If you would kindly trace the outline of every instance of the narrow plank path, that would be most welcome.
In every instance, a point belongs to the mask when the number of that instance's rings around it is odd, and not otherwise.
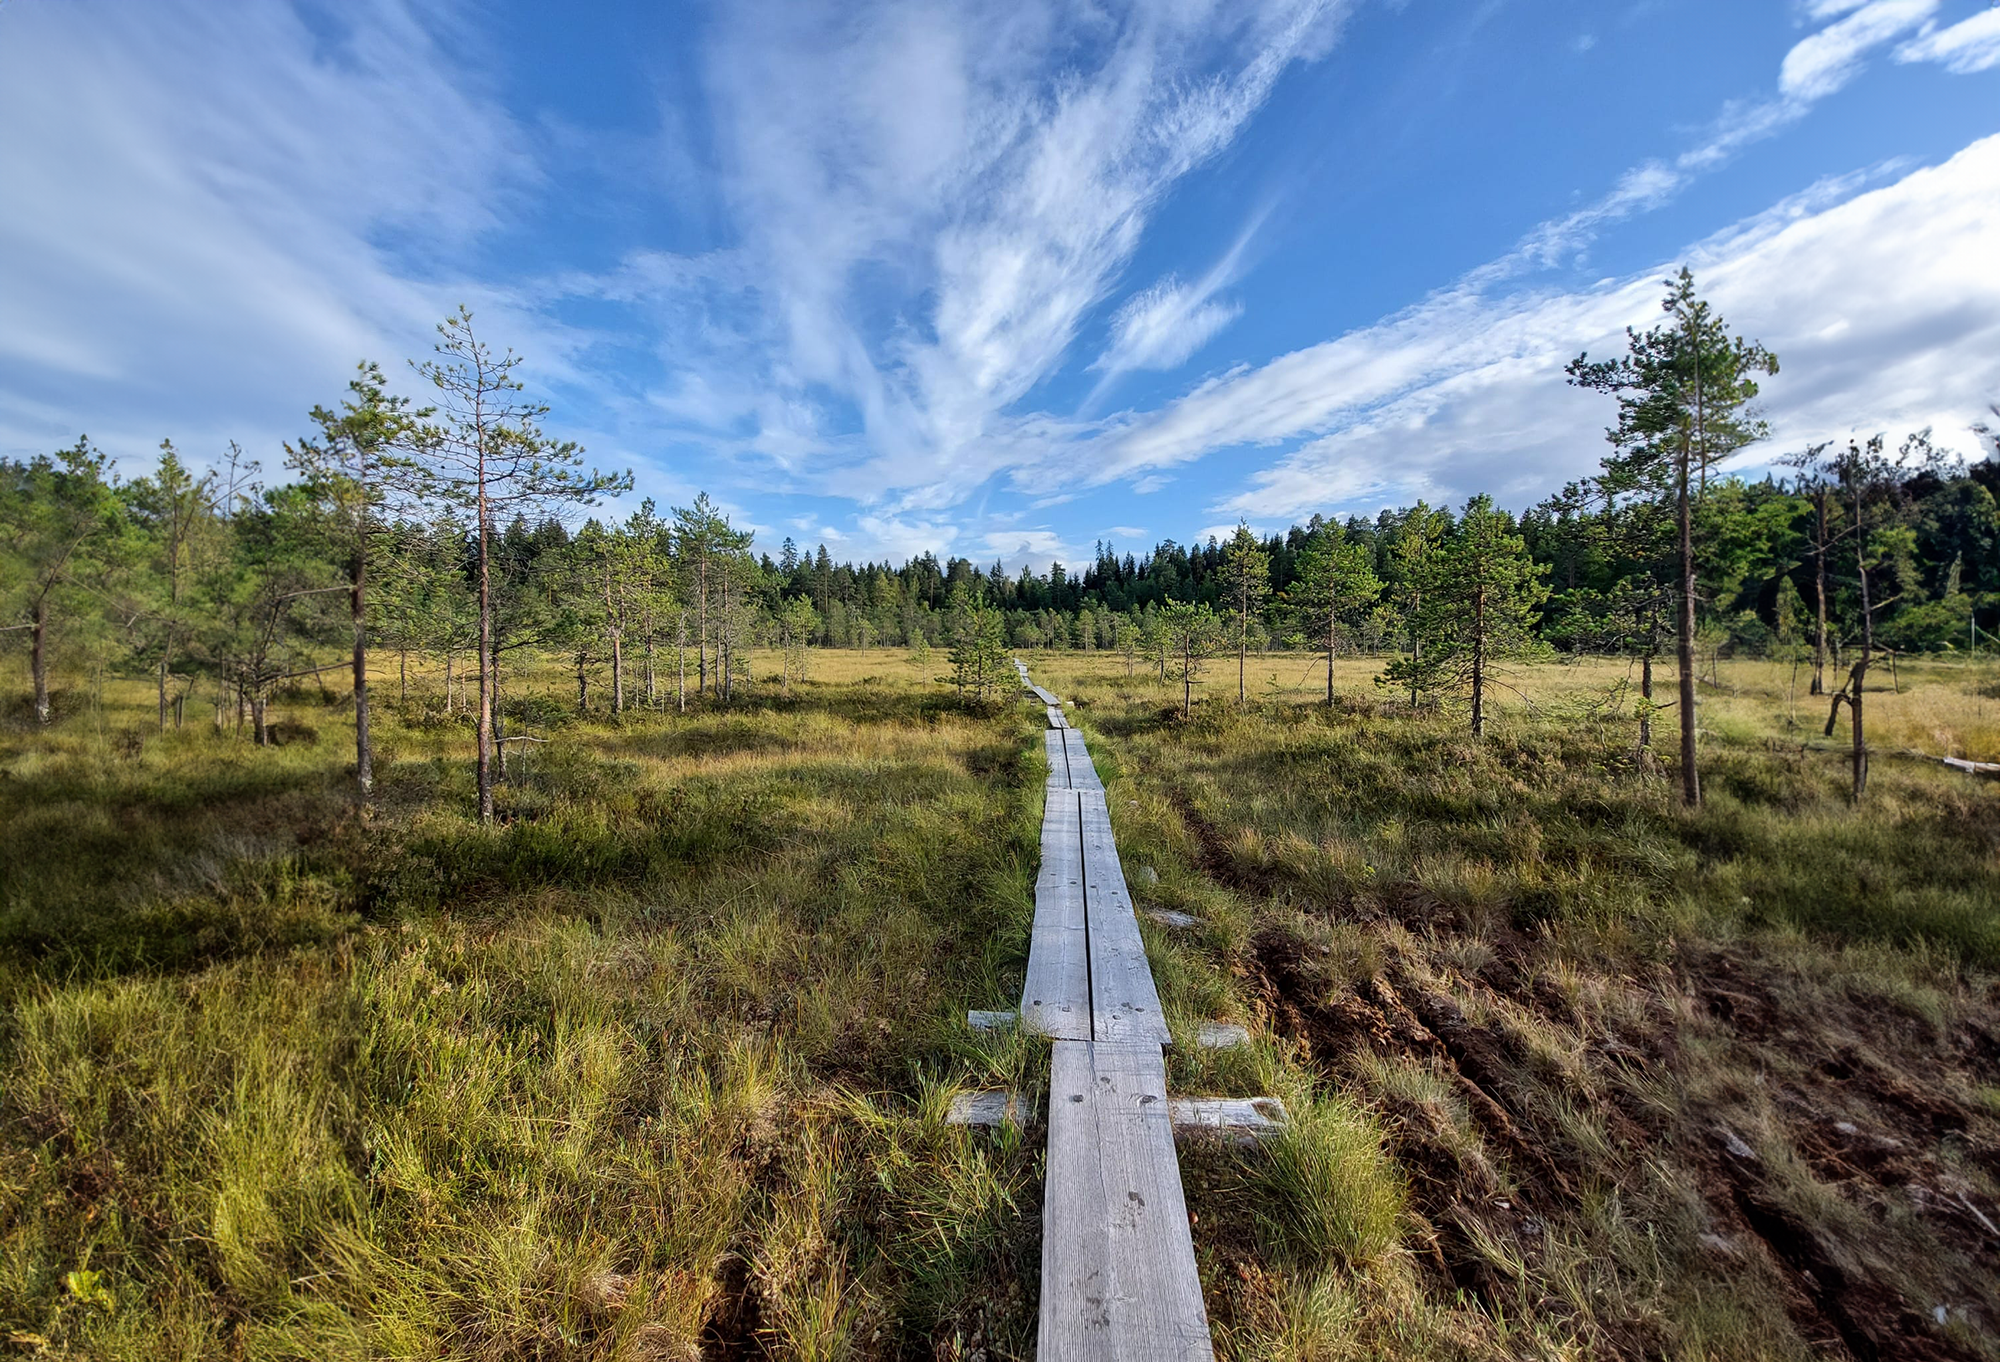
[[[1047,707],[1050,727],[1045,739],[1049,770],[1030,957],[1019,1016],[1023,1027],[1053,1040],[1038,1355],[1042,1362],[1096,1362],[1100,1359],[1213,1359],[1213,1352],[1174,1144],[1173,1107],[1166,1091],[1164,1049],[1170,1039],[1117,852],[1102,784],[1081,737],[1064,719],[1060,700],[1032,682],[1016,658],[1024,689]]]

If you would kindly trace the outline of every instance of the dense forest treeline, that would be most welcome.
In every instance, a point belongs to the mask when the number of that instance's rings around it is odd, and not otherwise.
[[[1035,571],[925,553],[901,564],[836,562],[825,546],[760,548],[706,497],[664,512],[649,500],[619,519],[575,511],[630,488],[629,478],[584,470],[580,450],[541,434],[542,408],[521,398],[514,355],[491,352],[463,312],[441,326],[437,358],[417,368],[433,406],[389,393],[379,369],[364,364],[338,407],[310,413],[311,435],[283,450],[284,479],[269,482],[241,450],[201,473],[167,442],[153,471],[127,479],[86,440],[57,454],[0,462],[0,643],[27,655],[22,698],[41,723],[57,710],[51,676],[147,675],[156,687],[159,725],[182,725],[193,702],[262,741],[273,688],[351,669],[366,790],[369,648],[407,700],[413,659],[445,677],[436,704],[477,717],[482,775],[506,738],[504,677],[524,651],[564,658],[583,709],[732,701],[756,649],[776,650],[781,688],[803,674],[810,645],[947,651],[952,681],[977,696],[998,685],[1008,648],[1110,649],[1186,683],[1218,652],[1292,647],[1323,653],[1329,703],[1338,656],[1349,651],[1395,654],[1371,679],[1412,700],[1469,694],[1475,731],[1491,662],[1526,650],[1628,653],[1643,665],[1641,733],[1650,732],[1652,659],[1678,645],[1685,673],[1728,653],[1789,654],[1810,670],[1811,689],[1853,701],[1856,735],[1867,659],[1884,651],[1976,649],[2000,623],[2000,446],[1984,427],[1972,457],[1934,445],[1928,433],[1801,451],[1761,481],[1720,475],[1713,466],[1764,433],[1743,412],[1776,359],[1725,333],[1684,274],[1667,297],[1668,320],[1615,361],[1571,365],[1572,385],[1618,397],[1620,420],[1601,471],[1516,516],[1480,495],[1459,508],[1408,507],[1186,545],[1167,539],[1138,555],[1099,543],[1090,562]]]

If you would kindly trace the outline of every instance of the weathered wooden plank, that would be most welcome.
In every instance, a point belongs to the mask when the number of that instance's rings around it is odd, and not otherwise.
[[[1030,690],[1046,705],[1060,709],[1062,701],[1044,688],[1031,685]]]
[[[1231,1049],[1247,1046],[1251,1039],[1249,1029],[1239,1024],[1208,1021],[1200,1023],[1197,1034],[1197,1045],[1204,1049]]]
[[[1170,1044],[1170,1033],[1164,1018],[1131,899],[1122,871],[1103,792],[1079,791],[1080,831],[1088,937],[1092,1024],[1091,1039],[1100,1042],[1150,1042],[1161,1045]]]
[[[971,1030],[983,1032],[994,1032],[1012,1029],[1018,1021],[1018,1012],[1011,1010],[969,1010],[967,1014],[967,1023]]]
[[[1265,1138],[1278,1133],[1289,1117],[1281,1100],[1275,1097],[1244,1098],[1172,1099],[1169,1104],[1171,1120],[1177,1134],[1192,1134],[1205,1131]]]
[[[1047,791],[1041,844],[1042,858],[1035,893],[1035,914],[1020,1013],[1024,1029],[1060,1039],[1087,1040],[1092,1036],[1089,948],[1082,872],[1080,813],[1075,793],[1052,788]]]
[[[1024,1125],[1028,1105],[1017,1093],[1007,1090],[964,1091],[953,1095],[946,1114],[946,1124],[957,1125],[997,1126],[1003,1124]]]
[[[1103,787],[1082,737],[1072,729],[1065,732],[1063,736],[1072,785],[1076,789],[1102,791]]]
[[[1161,1050],[1153,1044],[1057,1043],[1053,1053],[1045,1194],[1038,1356],[1041,1362],[1211,1360],[1213,1353],[1174,1147]]]
[[[1068,725],[1065,717],[1059,707],[1051,705],[1047,707],[1047,716],[1049,727],[1056,730],[1066,729]]]
[[[1051,789],[1071,789],[1069,761],[1062,730],[1051,728],[1045,732],[1045,748],[1050,772],[1048,783]]]

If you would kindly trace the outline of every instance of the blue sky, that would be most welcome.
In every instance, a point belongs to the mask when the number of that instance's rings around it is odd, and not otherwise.
[[[1975,0],[1176,0],[1112,3],[416,4],[395,0],[10,0],[0,12],[0,449],[19,456],[90,436],[138,472],[165,435],[199,459],[237,440],[272,467],[309,406],[336,396],[356,359],[424,357],[435,320],[465,302],[488,338],[519,349],[560,430],[666,504],[707,489],[772,550],[787,535],[845,556],[900,558],[929,549],[1018,565],[1208,533],[1489,490],[1519,508],[1596,465],[1607,408],[1561,383],[1562,363],[1653,320],[1662,275],[1688,262],[1732,323],[1781,355],[1764,404],[1777,435],[1750,465],[1809,439],[1929,425],[1960,450],[2000,392],[2000,9]]]

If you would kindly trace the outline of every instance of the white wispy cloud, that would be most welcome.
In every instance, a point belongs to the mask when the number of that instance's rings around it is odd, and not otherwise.
[[[1129,297],[1111,318],[1109,344],[1088,369],[1105,374],[1085,404],[1092,407],[1119,375],[1136,370],[1169,370],[1179,367],[1242,312],[1241,304],[1220,296],[1241,274],[1247,249],[1263,218],[1260,213],[1209,270],[1193,283],[1171,274]]]
[[[1576,252],[1604,225],[1660,206],[1747,144],[1782,129],[1856,75],[1864,56],[1929,19],[1935,0],[1822,0],[1806,13],[1826,24],[1786,54],[1776,98],[1729,107],[1697,145],[1673,160],[1635,166],[1598,202],[1536,228],[1516,249],[1403,312],[1333,340],[1210,378],[1155,412],[1129,412],[1095,425],[1038,418],[1032,434],[1048,448],[1023,452],[1014,482],[1026,490],[1126,481],[1134,494],[1158,490],[1175,466],[1226,451],[1243,466],[1247,488],[1215,505],[1229,513],[1274,516],[1486,489],[1520,498],[1594,465],[1591,421],[1558,384],[1562,364],[1583,348],[1605,349],[1656,308],[1659,269],[1576,294],[1521,287],[1521,277]],[[1815,377],[1789,382],[1782,433],[1867,421],[1964,426],[2000,388],[1991,334],[1974,302],[1993,273],[1977,261],[2000,256],[2000,233],[1979,206],[1996,198],[1995,145],[1982,142],[1943,167],[1856,199],[1867,181],[1899,173],[1900,167],[1828,181],[1689,250],[1723,299],[1766,324],[1764,339],[1819,361]],[[1854,278],[1851,287],[1791,293],[1793,312],[1758,307],[1758,269],[1791,279]],[[1947,61],[1975,48],[1983,28],[1965,38],[1922,35],[1935,49],[1901,59]],[[1254,451],[1301,442],[1270,467],[1256,468]],[[1848,381],[1842,408],[1825,387],[1834,372]],[[1846,295],[1846,311],[1829,316],[1825,300]],[[1982,315],[2000,316],[1999,298]]]
[[[1369,509],[1422,496],[1450,501],[1482,488],[1518,505],[1595,466],[1610,413],[1604,402],[1566,388],[1561,367],[1578,352],[1616,353],[1627,326],[1648,327],[1657,317],[1664,266],[1579,293],[1526,293],[1499,300],[1456,290],[1380,324],[1200,389],[1153,421],[1110,437],[1112,456],[1126,469],[1186,461],[1237,435],[1271,442],[1305,434],[1309,440],[1248,477],[1245,489],[1216,503],[1219,511],[1272,518],[1332,508]],[[2000,198],[2000,136],[1979,142],[1943,164],[1858,194],[1852,180],[1829,184],[1685,252],[1702,286],[1737,331],[1760,338],[1781,356],[1783,372],[1766,383],[1763,409],[1774,425],[1773,450],[1849,433],[1936,426],[1944,442],[1972,449],[1966,429],[2000,394],[2000,279],[1984,262],[2000,257],[2000,225],[1983,206]]]
[[[1938,0],[1873,0],[1860,6],[1818,7],[1822,15],[1834,8],[1849,10],[1843,17],[1793,46],[1780,67],[1779,92],[1786,100],[1816,101],[1837,91],[1856,75],[1866,54],[1931,18],[1938,6]]]
[[[705,422],[735,429],[740,457],[774,457],[816,490],[835,490],[906,516],[946,509],[1019,457],[1021,430],[1003,415],[1066,363],[1082,324],[1111,294],[1162,195],[1235,138],[1286,68],[1324,53],[1349,0],[1205,0],[1078,9],[1054,3],[983,3],[950,8],[887,0],[842,7],[779,0],[731,6],[709,63],[709,90],[723,156],[726,199],[752,268],[736,295],[752,318],[709,338],[693,366],[730,368],[743,383],[678,381],[664,400],[698,397]],[[1127,307],[1106,369],[1164,364],[1174,349],[1226,322],[1230,305],[1213,296],[1227,274],[1189,284],[1164,280],[1147,302]],[[752,391],[783,393],[814,421],[784,450],[746,426]],[[684,306],[689,291],[716,286],[699,272],[661,281],[662,306]]]
[[[2000,6],[1995,6],[1949,26],[1930,29],[1897,49],[1895,59],[1902,63],[1927,62],[1940,64],[1954,74],[1970,74],[2000,66]]]
[[[1823,0],[1807,6],[1806,13],[1814,21],[1836,20],[1794,44],[1782,60],[1774,96],[1730,102],[1696,144],[1672,158],[1650,160],[1628,170],[1605,195],[1579,209],[1536,226],[1511,253],[1487,266],[1480,277],[1492,282],[1565,261],[1587,247],[1604,227],[1665,206],[1701,177],[1727,164],[1737,153],[1805,119],[1817,103],[1838,92],[1861,71],[1867,54],[1932,18],[1940,0]]]
[[[1214,298],[1214,289],[1202,283],[1188,284],[1171,275],[1127,299],[1112,320],[1112,344],[1090,368],[1118,372],[1140,369],[1166,370],[1177,367],[1242,312],[1240,304]]]
[[[265,445],[294,430],[306,408],[333,395],[359,357],[388,358],[427,350],[430,324],[461,300],[510,317],[509,331],[547,337],[555,330],[503,293],[470,281],[444,288],[393,257],[405,252],[435,261],[484,231],[535,181],[534,163],[507,117],[457,81],[434,30],[455,20],[443,9],[421,23],[397,0],[364,0],[315,33],[288,6],[220,1],[195,7],[14,4],[0,10],[0,262],[0,447],[47,448],[84,428],[117,453],[139,455],[170,432],[199,455],[232,434]]]

